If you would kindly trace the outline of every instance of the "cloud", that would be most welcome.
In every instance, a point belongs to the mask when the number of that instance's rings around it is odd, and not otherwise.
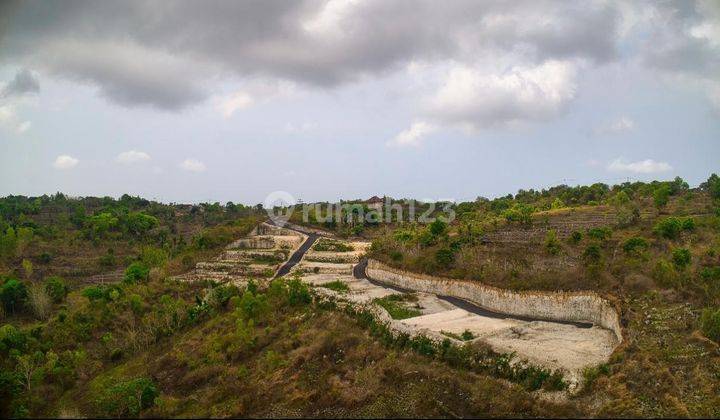
[[[148,161],[151,159],[150,155],[141,151],[132,150],[120,153],[116,158],[116,162],[127,165],[131,164]]]
[[[654,4],[654,13],[650,14],[646,26],[650,28],[649,35],[642,37],[647,40],[640,55],[641,59],[644,64],[684,83],[699,85],[707,94],[711,104],[720,112],[720,106],[716,101],[715,91],[720,84],[720,72],[716,69],[720,68],[720,8],[715,0],[698,0],[700,1],[666,2]]]
[[[296,89],[293,83],[285,82],[273,82],[265,80],[253,80],[245,83],[243,89],[227,95],[219,97],[217,107],[218,109],[225,118],[230,118],[236,111],[246,109],[257,104],[266,102],[271,99],[278,97],[289,97],[293,95]]]
[[[576,67],[573,63],[561,61],[548,61],[535,67],[514,67],[505,73],[497,74],[486,74],[469,67],[461,66],[453,68],[431,102],[432,115],[445,124],[457,124],[476,129],[520,122],[549,120],[556,117],[564,112],[568,104],[574,99],[576,91]]]
[[[612,134],[619,134],[627,132],[634,130],[636,125],[634,121],[628,117],[624,116],[613,121],[600,126],[595,129],[595,133],[598,135]]]
[[[608,165],[607,169],[612,172],[629,172],[639,174],[650,174],[671,171],[673,166],[665,162],[659,162],[649,159],[633,162],[627,162],[621,158],[617,158]]]
[[[32,73],[27,69],[22,69],[16,73],[15,77],[0,90],[0,98],[12,97],[15,96],[22,96],[28,94],[38,93],[40,89],[40,86],[38,81]]]
[[[79,162],[79,160],[71,156],[67,155],[60,155],[54,160],[53,167],[60,170],[66,170],[74,168]]]
[[[275,1],[213,3],[212,7],[195,1],[129,1],[119,5],[106,2],[69,1],[61,5],[37,0],[28,0],[2,12],[11,15],[3,41],[4,56],[65,78],[96,86],[105,98],[122,106],[149,106],[174,111],[189,107],[213,95],[219,82],[225,80],[244,80],[257,77],[326,88],[354,82],[369,76],[383,76],[413,61],[471,63],[479,57],[493,58],[511,51],[529,65],[555,60],[562,61],[580,59],[601,63],[616,59],[619,11],[613,4],[600,1],[581,4],[548,1],[484,2],[461,0],[445,3],[430,0],[390,2],[380,0],[315,2],[311,0],[291,2]]]
[[[241,91],[230,95],[221,101],[218,107],[225,118],[230,118],[235,111],[245,109],[251,106],[255,102],[252,96],[246,92]]]
[[[203,172],[206,170],[205,164],[198,160],[193,158],[187,158],[179,164],[180,168],[186,171],[198,173]]]
[[[22,134],[26,132],[30,129],[32,125],[30,121],[21,121],[16,112],[14,106],[10,105],[2,105],[0,108],[0,127],[9,130],[16,132],[18,134]]]
[[[409,128],[402,131],[387,143],[389,146],[418,146],[421,140],[435,131],[437,127],[425,121],[415,121]]]

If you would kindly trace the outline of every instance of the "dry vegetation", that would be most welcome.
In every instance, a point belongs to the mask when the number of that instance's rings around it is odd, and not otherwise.
[[[606,364],[585,371],[586,386],[577,396],[548,391],[562,388],[562,380],[535,368],[510,369],[506,357],[475,346],[456,348],[393,336],[364,314],[341,309],[315,298],[298,280],[281,280],[260,291],[252,281],[245,290],[209,282],[179,283],[169,278],[218,253],[225,244],[247,233],[259,220],[253,210],[232,211],[222,206],[187,212],[186,207],[161,205],[130,198],[87,207],[81,219],[65,198],[4,199],[1,250],[3,325],[0,329],[0,414],[4,416],[200,417],[207,416],[471,417],[669,416],[720,417],[720,222],[720,181],[713,177],[700,189],[690,190],[681,182],[581,187],[538,192],[529,191],[490,201],[481,200],[456,206],[458,220],[450,225],[362,227],[376,237],[371,256],[405,269],[452,277],[468,278],[511,289],[596,290],[613,297],[621,307],[625,341]],[[120,273],[113,283],[88,284],[86,274]],[[105,212],[117,220],[107,230],[102,227]],[[110,245],[114,250],[114,265],[103,265]]]

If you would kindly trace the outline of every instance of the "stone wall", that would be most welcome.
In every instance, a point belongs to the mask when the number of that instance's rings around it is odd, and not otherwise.
[[[612,303],[593,292],[551,292],[533,291],[515,292],[484,285],[478,282],[437,277],[404,271],[390,267],[376,260],[369,259],[366,273],[370,278],[402,288],[441,295],[452,296],[466,300],[488,310],[511,315],[524,316],[551,321],[589,322],[613,331],[618,339],[618,343],[622,341],[622,330],[618,312]]]

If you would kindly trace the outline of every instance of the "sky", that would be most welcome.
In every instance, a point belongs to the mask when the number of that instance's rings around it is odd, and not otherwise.
[[[0,194],[43,195],[59,191],[74,196],[119,196],[126,193],[167,202],[219,202],[260,203],[273,191],[285,191],[307,202],[380,196],[434,200],[473,200],[476,196],[495,197],[530,188],[682,177],[695,186],[720,169],[720,1],[463,1],[384,0],[314,1],[6,1],[0,0]]]

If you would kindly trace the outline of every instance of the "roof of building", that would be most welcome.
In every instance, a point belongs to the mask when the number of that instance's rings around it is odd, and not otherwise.
[[[367,203],[382,203],[383,201],[382,199],[377,196],[374,196],[367,200]]]

